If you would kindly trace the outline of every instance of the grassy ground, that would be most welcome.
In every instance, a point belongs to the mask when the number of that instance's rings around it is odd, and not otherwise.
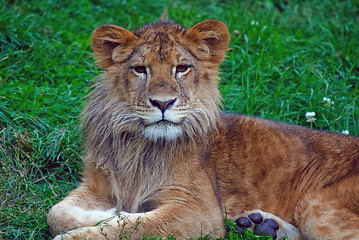
[[[140,25],[157,20],[167,4],[171,19],[188,27],[205,18],[219,18],[228,25],[232,38],[227,60],[222,65],[222,83],[220,87],[223,95],[224,110],[258,116],[336,132],[348,131],[350,135],[359,136],[359,42],[359,2],[326,0],[296,1],[266,0],[260,2],[227,0],[219,1],[161,1],[130,0],[118,1],[55,0],[9,1],[0,0],[0,201],[0,239],[49,239],[46,221],[46,214],[51,206],[61,199],[78,184],[81,168],[81,152],[78,118],[89,81],[101,71],[95,66],[90,47],[90,36],[93,29],[100,24],[114,23],[133,30]],[[316,113],[315,122],[307,122],[305,114],[312,111]]]

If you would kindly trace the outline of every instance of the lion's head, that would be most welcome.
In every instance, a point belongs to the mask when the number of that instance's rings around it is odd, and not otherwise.
[[[99,86],[100,90],[94,93],[92,98],[102,102],[95,111],[99,117],[107,114],[109,119],[107,123],[116,128],[118,132],[129,132],[143,136],[148,139],[156,141],[161,140],[173,140],[184,136],[191,137],[202,135],[215,126],[220,98],[217,87],[218,67],[222,61],[228,48],[229,40],[229,34],[225,24],[217,20],[207,20],[197,24],[188,30],[181,26],[168,21],[161,21],[144,26],[134,32],[115,25],[104,25],[97,28],[92,35],[92,47],[99,64],[105,71]]]

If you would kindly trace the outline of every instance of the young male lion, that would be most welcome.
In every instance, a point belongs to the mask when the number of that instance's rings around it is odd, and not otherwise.
[[[83,112],[83,121],[86,137],[86,156],[82,184],[59,203],[52,208],[48,216],[51,234],[58,239],[78,239],[82,237],[96,239],[116,239],[120,237],[139,238],[143,236],[174,235],[177,239],[196,238],[207,235],[220,236],[225,235],[224,217],[235,220],[240,228],[254,228],[257,233],[265,232],[275,237],[281,237],[286,234],[293,239],[359,239],[359,142],[358,138],[304,128],[297,126],[244,116],[224,114],[219,111],[218,67],[227,52],[230,36],[225,24],[217,20],[205,20],[188,29],[166,20],[161,20],[132,32],[115,25],[99,26],[92,35],[92,48],[104,72],[88,98],[88,103]]]

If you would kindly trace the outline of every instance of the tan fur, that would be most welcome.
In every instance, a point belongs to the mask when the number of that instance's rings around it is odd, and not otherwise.
[[[188,29],[170,22],[164,16],[159,22],[144,26],[133,33],[115,25],[99,26],[92,35],[92,46],[99,65],[105,70],[90,94],[82,116],[86,137],[86,156],[82,184],[59,203],[52,208],[48,216],[48,222],[53,236],[71,231],[56,239],[79,239],[83,237],[98,239],[116,239],[124,234],[135,239],[145,235],[174,235],[179,239],[209,235],[220,236],[225,234],[224,217],[235,219],[244,211],[260,209],[279,223],[282,232],[287,231],[292,237],[300,239],[301,235],[294,231],[290,223],[299,228],[308,239],[352,239],[359,234],[359,166],[359,139],[251,117],[219,113],[220,96],[218,89],[218,66],[222,61],[228,48],[229,34],[225,25],[217,20],[205,20]]]

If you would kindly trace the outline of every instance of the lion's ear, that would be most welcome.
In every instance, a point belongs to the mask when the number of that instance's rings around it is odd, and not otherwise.
[[[91,40],[93,52],[98,59],[98,64],[105,70],[115,62],[122,62],[126,60],[131,54],[133,50],[133,45],[137,37],[130,31],[118,26],[114,25],[102,25],[94,30]]]
[[[206,20],[198,23],[186,31],[186,35],[189,40],[194,43],[193,48],[194,53],[198,58],[203,59],[208,59],[218,64],[220,64],[225,56],[226,51],[228,50],[230,35],[226,26],[223,22],[215,19]]]

